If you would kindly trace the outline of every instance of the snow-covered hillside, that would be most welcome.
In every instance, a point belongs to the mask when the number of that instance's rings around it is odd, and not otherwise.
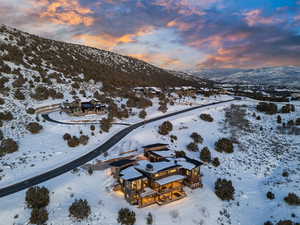
[[[175,224],[182,225],[222,225],[238,224],[245,225],[260,225],[267,221],[271,221],[275,224],[282,220],[289,220],[300,223],[299,206],[291,206],[285,203],[283,199],[290,191],[300,195],[299,177],[300,163],[299,136],[291,134],[280,134],[276,120],[277,115],[272,116],[257,112],[255,107],[258,102],[251,100],[233,102],[234,106],[229,103],[197,110],[169,118],[173,125],[173,130],[170,134],[179,137],[175,142],[170,137],[158,134],[158,127],[163,121],[159,121],[148,125],[135,131],[110,150],[109,154],[100,156],[93,163],[114,157],[121,153],[135,148],[140,149],[144,145],[158,142],[169,143],[172,150],[184,150],[188,156],[199,160],[199,152],[190,152],[186,147],[192,140],[190,136],[192,132],[198,132],[203,138],[203,143],[198,145],[200,150],[207,145],[213,157],[218,157],[221,163],[219,167],[208,164],[203,165],[201,171],[203,175],[203,188],[194,190],[186,189],[188,197],[176,202],[163,206],[152,206],[141,209],[129,205],[123,197],[112,191],[112,185],[114,181],[109,170],[99,170],[90,175],[83,169],[71,172],[42,184],[50,190],[49,220],[47,224],[77,225],[81,224],[102,225],[118,225],[117,218],[118,210],[123,207],[129,208],[136,212],[137,219],[136,224],[146,224],[146,216],[150,211],[154,218],[154,224],[167,225]],[[0,217],[5,224],[26,224],[30,215],[30,209],[24,207],[25,190],[16,194],[2,198],[0,208]],[[87,199],[91,207],[92,212],[88,219],[80,222],[69,217],[68,208],[74,199]],[[225,178],[232,181],[235,188],[234,201],[222,201],[214,194],[214,183],[219,178]],[[238,141],[234,145],[234,152],[230,154],[215,152],[215,142],[222,137],[232,138]],[[300,116],[300,107],[299,102],[293,102],[296,106],[296,112],[289,114],[280,114],[284,122]],[[214,119],[213,123],[204,121],[198,117],[202,113],[209,113]],[[275,194],[275,199],[271,200],[266,197],[268,190]],[[283,172],[287,172],[288,176],[282,176]],[[261,116],[261,120],[256,120],[257,116]]]
[[[216,81],[224,83],[233,83],[256,84],[260,84],[282,86],[293,86],[300,87],[300,67],[290,66],[288,67],[273,67],[254,69],[249,69],[245,70],[241,69],[233,69],[205,70],[194,72],[192,74],[199,77]]]

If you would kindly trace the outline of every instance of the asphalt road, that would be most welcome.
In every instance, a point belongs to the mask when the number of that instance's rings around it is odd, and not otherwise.
[[[94,159],[100,155],[107,151],[132,131],[146,124],[160,120],[197,109],[220,104],[228,102],[234,101],[234,99],[231,100],[221,101],[194,107],[172,113],[157,117],[152,119],[137,123],[123,129],[109,139],[100,146],[88,153],[66,164],[39,175],[15,184],[1,188],[0,189],[0,198],[17,192],[23,190],[51,179],[70,171]],[[44,118],[50,122],[61,123],[52,119],[45,115]]]

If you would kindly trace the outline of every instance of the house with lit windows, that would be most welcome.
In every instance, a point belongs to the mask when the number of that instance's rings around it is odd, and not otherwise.
[[[144,146],[144,156],[143,160],[140,160],[133,163],[127,164],[129,166],[120,165],[120,170],[114,166],[112,172],[116,180],[115,190],[120,191],[124,194],[124,198],[131,204],[141,207],[145,207],[154,204],[163,205],[183,198],[187,195],[183,188],[187,187],[194,189],[202,187],[200,170],[201,162],[194,159],[189,158],[185,156],[176,158],[174,152],[168,149],[168,145],[162,144],[156,144],[152,145]]]

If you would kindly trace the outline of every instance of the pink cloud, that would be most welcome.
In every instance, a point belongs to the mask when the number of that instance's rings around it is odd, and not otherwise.
[[[263,17],[262,14],[262,10],[258,9],[253,10],[249,11],[248,11],[243,14],[247,23],[249,26],[253,26],[259,24],[274,24],[282,22],[282,20],[278,18],[272,17]]]

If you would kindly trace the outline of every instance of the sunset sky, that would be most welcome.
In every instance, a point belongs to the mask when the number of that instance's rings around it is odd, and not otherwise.
[[[300,0],[0,0],[0,22],[13,27],[48,38],[87,45],[135,57],[164,68],[180,70],[196,70],[202,68],[248,68],[270,66],[300,65]]]

